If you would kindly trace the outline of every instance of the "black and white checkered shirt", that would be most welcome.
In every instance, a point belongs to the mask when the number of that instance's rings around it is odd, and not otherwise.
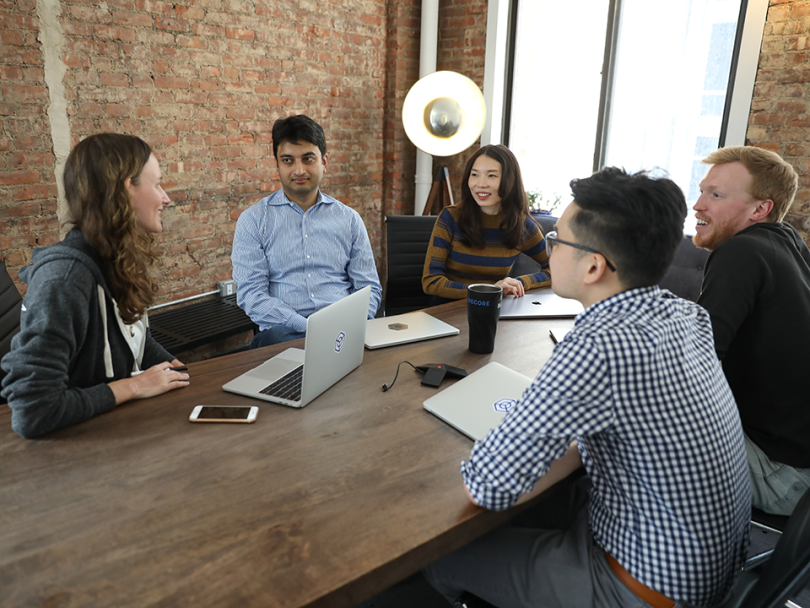
[[[704,309],[654,286],[624,292],[592,305],[583,312],[519,402],[496,429],[475,445],[468,462],[462,462],[463,478],[477,504],[496,510],[506,509],[529,490],[576,437],[582,460],[593,484],[589,507],[590,527],[596,543],[610,553],[639,581],[675,600],[695,606],[714,605],[723,599],[744,559],[747,548],[751,498],[743,436],[736,405],[716,356],[709,314]]]

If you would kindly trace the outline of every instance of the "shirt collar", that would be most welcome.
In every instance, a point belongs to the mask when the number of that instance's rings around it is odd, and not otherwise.
[[[283,188],[282,188],[269,197],[268,204],[280,206],[295,204],[287,198]],[[318,190],[318,198],[314,207],[320,204],[327,204],[335,202],[335,199],[326,195],[322,191]]]
[[[662,292],[658,285],[641,287],[624,291],[599,301],[587,308],[584,312],[577,316],[575,325],[581,322],[586,323],[593,319],[608,313],[613,314],[620,314],[636,309],[644,301],[658,299],[662,297]]]

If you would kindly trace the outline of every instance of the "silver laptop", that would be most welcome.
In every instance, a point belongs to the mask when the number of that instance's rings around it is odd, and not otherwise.
[[[483,438],[489,430],[497,426],[505,415],[518,401],[527,387],[532,383],[532,379],[496,362],[492,362],[423,402],[425,409],[474,440]]]
[[[366,287],[312,314],[307,321],[305,349],[290,348],[224,385],[223,390],[294,407],[303,407],[360,365],[363,359],[366,326],[371,288]]]
[[[368,320],[365,341],[366,348],[374,349],[459,334],[459,329],[423,312],[413,312]]]
[[[551,318],[573,318],[584,310],[582,305],[578,300],[563,298],[555,294],[550,288],[527,291],[522,297],[504,296],[502,302],[500,314],[500,319]]]

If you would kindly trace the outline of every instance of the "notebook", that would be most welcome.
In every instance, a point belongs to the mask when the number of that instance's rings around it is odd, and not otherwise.
[[[223,390],[276,403],[302,408],[361,364],[363,357],[366,326],[371,288],[366,287],[310,315],[307,321],[305,349],[290,348],[224,385]]]
[[[483,438],[491,428],[497,426],[505,415],[518,401],[527,387],[531,384],[532,379],[496,362],[490,363],[424,401],[424,408],[467,436],[475,440]]]
[[[374,349],[459,334],[460,330],[424,312],[412,312],[404,314],[372,319],[367,322],[365,345],[367,349]]]
[[[582,312],[584,308],[580,302],[573,299],[563,298],[555,294],[550,288],[526,291],[524,296],[518,297],[509,295],[503,297],[500,314],[500,319],[545,318],[571,318]]]

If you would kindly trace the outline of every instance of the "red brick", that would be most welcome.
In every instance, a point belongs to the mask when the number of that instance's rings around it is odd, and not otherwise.
[[[767,14],[767,21],[782,21],[787,20],[790,14],[790,6],[775,6],[773,5],[769,7]]]
[[[159,29],[175,32],[185,32],[190,30],[190,26],[189,22],[183,19],[175,19],[159,16],[155,17],[155,27]]]
[[[200,21],[205,18],[205,10],[202,8],[177,5],[175,7],[175,11],[178,17],[186,19]]]
[[[120,73],[102,73],[99,75],[102,82],[105,86],[118,87],[127,87],[130,85],[128,75]]]
[[[0,29],[0,44],[4,45],[19,46],[23,46],[25,42],[24,38],[21,32],[13,31],[4,29]]]
[[[121,12],[117,11],[112,14],[112,20],[115,24],[137,27],[153,27],[153,19],[151,15],[148,15],[139,13]]]
[[[794,2],[792,6],[792,10],[790,15],[792,19],[796,20],[805,18],[810,17],[810,4],[798,2]],[[769,12],[769,18],[770,16],[770,10]]]
[[[226,27],[225,32],[226,38],[238,40],[253,41],[255,38],[255,31],[247,29]]]
[[[776,103],[775,111],[780,112],[785,112],[793,114],[796,113],[803,113],[807,111],[807,103],[804,101],[793,100],[789,101],[780,101]]]
[[[49,186],[36,186],[24,188],[14,191],[14,200],[16,201],[39,200],[37,199],[55,198],[57,195],[57,189],[55,185]]]
[[[111,15],[107,10],[99,9],[84,5],[74,5],[69,8],[68,11],[71,17],[82,22],[89,22],[102,24],[111,22]]]
[[[159,88],[176,89],[188,89],[190,86],[188,79],[171,76],[155,76],[154,79],[155,86]]]
[[[20,101],[27,102],[33,99],[47,99],[46,88],[42,86],[27,85],[7,83],[3,83],[1,88],[3,96],[6,101]]]
[[[38,171],[32,170],[26,170],[22,171],[4,171],[0,172],[0,185],[14,185],[38,183],[40,180],[40,175]]]

